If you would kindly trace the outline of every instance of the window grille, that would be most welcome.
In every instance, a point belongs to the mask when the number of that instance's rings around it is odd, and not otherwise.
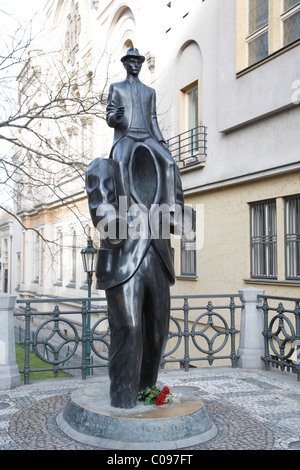
[[[251,204],[250,209],[250,233],[251,255],[251,278],[271,278],[275,279],[277,276],[277,241],[276,218],[276,202],[274,201],[261,202]]]
[[[183,236],[181,240],[181,276],[196,276],[196,235],[192,238]]]
[[[286,279],[293,279],[300,280],[300,195],[293,197],[285,199],[285,248],[286,270]]]

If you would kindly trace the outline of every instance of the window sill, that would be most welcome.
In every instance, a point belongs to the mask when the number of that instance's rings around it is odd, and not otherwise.
[[[183,173],[187,173],[194,170],[202,168],[206,167],[205,166],[205,161],[201,161],[196,163],[191,163],[187,165],[180,167],[180,172]]]
[[[269,55],[265,58],[255,63],[236,73],[236,78],[238,78],[246,74],[277,57],[291,49],[299,45],[300,45],[300,39],[299,39],[288,45],[283,47],[280,49]]]
[[[198,276],[196,275],[180,275],[176,276],[176,279],[179,280],[185,280],[189,281],[190,280],[194,280],[192,281],[198,280]]]
[[[252,284],[250,283],[257,284],[271,284],[279,286],[295,286],[299,287],[300,285],[300,280],[284,280],[270,279],[266,279],[260,278],[262,279],[243,279],[243,281],[247,284]]]

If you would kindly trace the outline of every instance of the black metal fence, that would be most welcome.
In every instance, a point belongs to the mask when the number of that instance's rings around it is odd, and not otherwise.
[[[25,367],[20,372],[24,374],[24,384],[28,384],[31,372],[53,371],[55,377],[62,370],[72,375],[75,370],[80,370],[83,379],[95,372],[97,368],[107,367],[109,360],[108,356],[110,335],[105,298],[98,298],[62,299],[31,299],[17,300],[18,306],[25,305],[23,311],[15,313],[15,318],[25,317],[23,339],[19,342],[25,346]],[[232,367],[237,367],[237,355],[236,336],[238,332],[235,325],[237,313],[242,307],[238,295],[218,295],[216,296],[172,296],[170,326],[167,345],[161,363],[162,368],[167,364],[178,363],[185,371],[200,361],[207,361],[211,366],[215,360],[228,360]],[[47,365],[43,368],[35,369],[30,366],[30,354],[31,350]],[[36,327],[32,326],[37,319],[40,324]]]
[[[60,370],[71,374],[80,373],[83,379],[95,373],[100,368],[107,367],[109,362],[110,331],[108,323],[106,298],[82,298],[62,299],[30,299],[16,300],[19,306],[24,305],[23,310],[14,314],[16,321],[20,316],[26,319],[21,322],[24,334],[20,335],[19,342],[25,346],[25,367],[20,372],[24,374],[24,383],[28,385],[31,372],[52,371],[56,377]],[[221,360],[235,368],[238,360],[236,336],[239,332],[236,328],[240,321],[240,312],[243,307],[239,295],[226,295],[172,296],[171,301],[171,313],[168,339],[161,363],[162,367],[176,363],[187,372],[190,367],[199,365],[199,361],[207,361],[209,365]],[[296,380],[300,381],[300,298],[294,298],[259,295],[257,308],[262,310],[264,318],[264,328],[263,332],[265,348],[262,358],[265,364],[265,369],[269,370],[271,364],[283,370],[290,370],[298,375]],[[31,350],[46,364],[44,368],[37,369],[31,368],[30,355]]]
[[[211,366],[215,360],[230,360],[232,367],[236,367],[238,358],[237,353],[236,336],[239,332],[236,328],[236,321],[237,311],[242,308],[238,295],[220,295],[208,296],[202,295],[196,296],[173,296],[172,301],[170,325],[170,329],[167,346],[162,359],[162,366],[168,363],[179,362],[182,368],[188,371],[190,366],[195,364],[200,361],[207,361]],[[179,321],[181,312],[183,312],[182,322]],[[235,303],[238,298],[239,304]]]
[[[262,295],[258,297],[263,300],[262,305],[257,307],[263,311],[264,319],[264,328],[263,332],[265,349],[262,359],[265,363],[265,369],[270,371],[270,364],[283,370],[290,370],[297,374],[297,380],[300,381],[300,298],[294,298]]]

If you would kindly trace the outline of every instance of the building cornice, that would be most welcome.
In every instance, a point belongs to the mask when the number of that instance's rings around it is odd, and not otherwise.
[[[37,205],[33,209],[29,210],[23,210],[17,213],[19,218],[30,217],[35,216],[42,212],[48,212],[56,209],[62,206],[66,206],[67,207],[72,204],[76,203],[87,198],[85,191],[81,191],[71,195],[62,200],[56,200],[50,203],[45,203]]]
[[[248,183],[262,179],[269,178],[292,172],[300,170],[300,161],[292,163],[283,165],[272,168],[237,176],[233,176],[233,177],[222,180],[215,181],[208,183],[185,189],[184,192],[186,195],[190,195],[203,192],[215,190],[241,184]]]

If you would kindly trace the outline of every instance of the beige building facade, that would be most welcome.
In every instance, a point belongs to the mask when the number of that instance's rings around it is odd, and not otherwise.
[[[181,170],[186,203],[192,205],[197,214],[196,234],[193,240],[174,238],[176,281],[171,293],[192,295],[237,294],[239,289],[252,286],[264,289],[268,295],[300,297],[300,135],[299,130],[300,108],[300,78],[299,74],[300,42],[300,2],[289,0],[185,0],[158,0],[98,1],[53,0],[45,2],[43,13],[52,38],[68,70],[85,70],[86,76],[92,77],[92,95],[107,93],[109,83],[123,78],[125,74],[120,59],[128,47],[135,46],[146,58],[140,79],[156,89],[159,125]],[[17,229],[18,251],[12,253],[12,271],[19,264],[19,275],[13,275],[10,291],[22,296],[55,297],[82,296],[85,282],[79,251],[85,247],[87,234],[91,233],[97,245],[98,233],[91,227],[82,176],[71,180],[67,176],[59,180],[60,197],[46,195],[42,200],[16,208],[23,225],[36,231]],[[82,117],[66,131],[66,159],[72,148],[77,148],[83,167],[98,156],[108,157],[113,135],[103,119],[93,115],[87,122]],[[56,245],[50,247],[48,240],[56,241]],[[93,294],[103,296],[102,292],[94,290]]]

